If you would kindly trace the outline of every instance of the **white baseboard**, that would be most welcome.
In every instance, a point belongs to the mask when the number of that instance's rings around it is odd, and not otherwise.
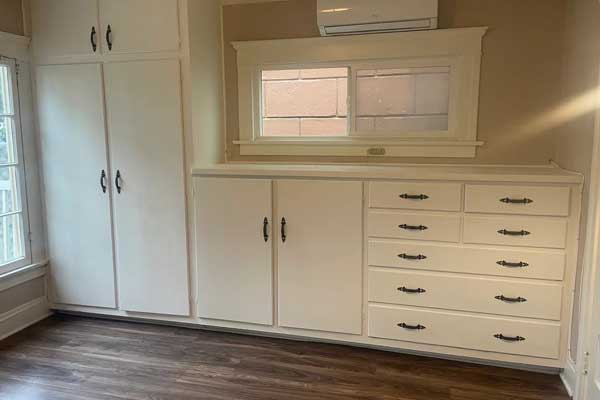
[[[22,305],[6,313],[0,315],[0,341],[48,317],[53,313],[49,310],[48,303],[45,297],[40,297]]]
[[[569,356],[566,365],[564,369],[560,375],[562,381],[569,395],[569,396],[573,397],[576,386],[577,376],[576,366]]]

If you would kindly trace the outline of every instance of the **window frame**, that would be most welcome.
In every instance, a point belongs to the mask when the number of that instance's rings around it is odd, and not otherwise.
[[[0,164],[0,167],[15,167],[17,174],[18,197],[20,201],[20,211],[13,213],[21,216],[21,234],[23,257],[22,257],[6,264],[0,265],[0,275],[13,271],[31,264],[32,259],[28,202],[25,165],[23,135],[20,108],[20,102],[18,76],[18,69],[20,65],[16,59],[0,56],[0,66],[8,66],[9,74],[9,84],[12,97],[13,114],[0,114],[1,118],[7,116],[13,119],[14,123],[15,137],[15,150],[17,157],[13,163]]]
[[[240,137],[232,143],[240,146],[240,155],[364,156],[373,155],[424,157],[475,157],[476,148],[484,144],[477,140],[477,123],[482,39],[488,29],[483,27],[340,37],[274,40],[231,43],[237,52],[238,76],[238,96]],[[356,131],[356,70],[361,69],[378,69],[384,68],[441,66],[450,68],[448,131],[436,131],[377,136],[372,133],[362,134]],[[345,67],[350,69],[348,84],[348,135],[344,137],[262,137],[262,72],[271,70],[323,68]]]

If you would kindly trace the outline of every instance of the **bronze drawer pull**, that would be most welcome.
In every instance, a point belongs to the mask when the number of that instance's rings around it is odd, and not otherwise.
[[[523,230],[517,231],[513,231],[505,229],[504,229],[496,231],[500,234],[508,236],[527,236],[531,234],[529,231]]]
[[[510,303],[522,303],[527,302],[527,299],[522,297],[513,298],[509,297],[505,297],[504,295],[498,295],[500,296],[495,296],[495,299],[505,302]]]
[[[404,287],[399,287],[397,290],[404,293],[411,294],[419,294],[426,293],[426,290],[421,288],[413,289],[408,288]]]
[[[497,264],[504,267],[511,268],[524,268],[529,266],[529,264],[525,262],[517,262],[519,263],[508,262],[504,260],[500,260],[502,261],[497,261]]]
[[[502,334],[498,334],[494,335],[494,337],[500,340],[510,342],[519,342],[524,341],[527,339],[526,338],[519,336],[512,337],[510,336],[506,336]]]
[[[524,205],[533,203],[533,200],[527,198],[519,199],[514,199],[510,198],[506,197],[508,198],[503,198],[498,201],[508,204],[524,204]]]
[[[403,224],[398,226],[400,227],[399,228],[406,230],[417,231],[423,231],[428,229],[428,227],[423,225],[417,225],[419,226]]]
[[[399,254],[398,257],[405,260],[416,260],[418,261],[423,260],[427,258],[427,256],[419,254],[420,255],[411,255],[404,253],[403,254]]]
[[[413,195],[405,193],[398,196],[402,199],[413,200],[424,200],[429,199],[429,196],[424,194],[414,195]]]
[[[398,326],[398,327],[409,330],[422,330],[426,329],[426,327],[420,324],[416,325],[409,325],[405,323],[400,323],[396,325]]]

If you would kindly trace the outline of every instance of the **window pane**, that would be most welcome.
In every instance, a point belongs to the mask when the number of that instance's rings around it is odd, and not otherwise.
[[[6,264],[24,257],[23,243],[22,239],[23,235],[22,230],[22,218],[21,214],[12,215],[0,218],[0,265]]]
[[[446,67],[432,67],[430,68],[398,68],[361,70],[357,71],[357,109],[356,130],[360,133],[373,133],[390,135],[431,131],[448,131],[449,87],[450,68]]]
[[[21,211],[20,205],[18,181],[18,172],[16,167],[4,167],[0,169],[0,214],[5,214],[18,211]]]
[[[7,65],[0,65],[0,114],[13,114],[12,100],[12,96],[10,82],[10,71]]]
[[[315,137],[346,136],[347,132],[348,72],[348,68],[320,68],[314,69],[279,70],[262,71],[262,135],[266,137]]]
[[[11,117],[0,117],[0,164],[12,163],[16,162],[15,145],[15,130],[14,119]]]

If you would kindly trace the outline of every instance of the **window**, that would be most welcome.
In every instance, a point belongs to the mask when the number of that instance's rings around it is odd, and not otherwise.
[[[0,273],[29,264],[28,254],[29,250],[28,233],[28,224],[25,207],[24,172],[23,166],[18,97],[16,71],[16,65],[14,60],[0,57]]]
[[[474,157],[477,146],[484,144],[476,140],[481,46],[485,27],[328,38],[295,39],[234,43],[238,58],[238,78],[240,137],[238,143],[241,155],[323,155],[356,156],[379,155],[395,156]]]

